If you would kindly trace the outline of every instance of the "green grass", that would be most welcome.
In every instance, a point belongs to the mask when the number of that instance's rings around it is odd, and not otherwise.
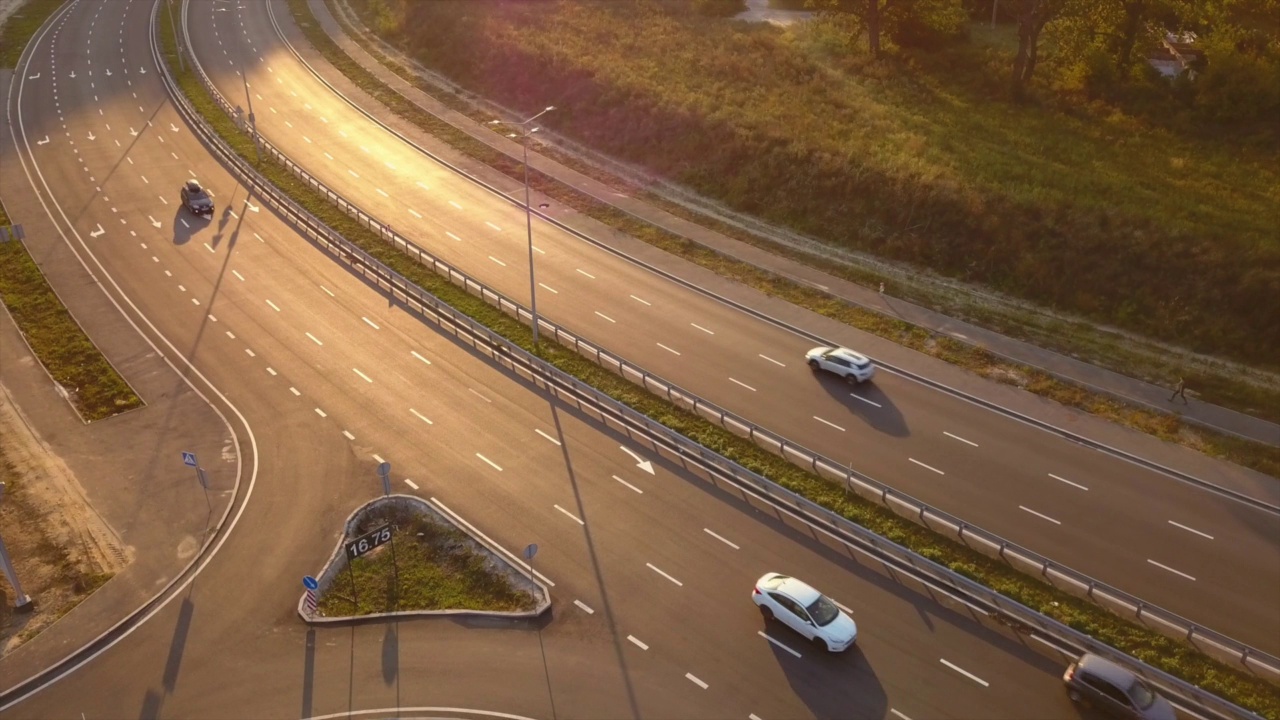
[[[394,611],[456,609],[509,612],[534,610],[537,605],[536,597],[515,588],[507,577],[492,571],[485,556],[470,551],[465,533],[440,521],[406,515],[393,522],[394,553],[388,543],[344,566],[326,593],[319,598],[317,605],[321,614],[328,617],[356,616]],[[380,523],[368,522],[368,530]]]
[[[10,69],[15,67],[27,44],[45,20],[64,4],[65,0],[25,0],[27,1],[5,20],[3,27],[0,27],[0,68]]]
[[[170,68],[197,109],[239,154],[302,206],[389,267],[468,316],[618,400],[753,471],[881,535],[1036,610],[1272,720],[1280,720],[1280,688],[1210,658],[1186,644],[1124,620],[1096,606],[1069,595],[857,497],[702,419],[682,410],[565,349],[545,343],[534,349],[528,328],[414,262],[345,215],[277,164],[256,162],[251,141],[240,133],[191,74],[179,74],[166,19],[160,20],[160,30]]]

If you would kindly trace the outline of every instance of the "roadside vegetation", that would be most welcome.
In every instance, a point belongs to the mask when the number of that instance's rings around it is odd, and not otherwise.
[[[64,4],[66,0],[26,0],[5,21],[0,28],[0,68],[11,69],[15,67],[25,47],[45,20]]]
[[[545,342],[534,349],[530,329],[418,264],[329,203],[327,199],[293,178],[283,166],[267,161],[257,162],[250,137],[240,132],[191,73],[178,71],[174,40],[166,18],[160,18],[159,27],[168,67],[193,105],[237,154],[310,212],[395,271],[491,329],[626,404],[727,457],[893,541],[988,586],[1028,606],[1272,720],[1280,720],[1280,688],[1212,659],[1188,645],[1127,621],[947,539],[822,480],[698,416],[682,410],[569,351]]]
[[[533,610],[538,605],[535,597],[516,588],[507,577],[490,567],[490,560],[482,553],[472,550],[473,541],[459,529],[424,516],[405,513],[393,520],[394,554],[389,542],[344,566],[317,604],[320,614],[327,617],[346,617],[398,611],[465,610],[508,612]],[[380,523],[368,522],[369,531]]]

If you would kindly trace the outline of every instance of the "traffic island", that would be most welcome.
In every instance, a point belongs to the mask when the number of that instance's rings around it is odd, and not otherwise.
[[[376,499],[358,508],[347,520],[343,534],[329,561],[300,598],[298,611],[308,623],[333,623],[365,618],[410,615],[484,615],[532,618],[550,607],[549,591],[522,562],[484,536],[461,523],[451,513],[415,496],[394,495]]]

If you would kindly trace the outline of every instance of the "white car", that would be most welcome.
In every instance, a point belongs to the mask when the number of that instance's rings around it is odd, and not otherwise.
[[[810,367],[815,371],[822,370],[833,373],[850,382],[862,383],[870,380],[876,371],[870,359],[863,355],[847,348],[839,347],[817,347],[809,351],[805,357]]]
[[[766,620],[775,618],[823,649],[832,652],[843,652],[853,645],[857,636],[857,627],[854,621],[829,599],[803,581],[778,573],[767,573],[758,580],[753,590],[752,599],[760,609]]]

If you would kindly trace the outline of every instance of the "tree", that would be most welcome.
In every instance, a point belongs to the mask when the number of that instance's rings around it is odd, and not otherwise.
[[[955,36],[963,31],[965,16],[961,0],[807,0],[806,5],[821,12],[838,13],[854,16],[858,19],[858,32],[866,31],[870,52],[877,60],[883,56],[882,36],[891,32],[900,44],[926,45],[929,41],[921,38]]]
[[[1063,12],[1066,0],[1013,0],[1013,10],[1018,26],[1018,48],[1013,62],[1012,85],[1014,97],[1023,97],[1026,86],[1033,76],[1037,63],[1039,38],[1046,24]]]

